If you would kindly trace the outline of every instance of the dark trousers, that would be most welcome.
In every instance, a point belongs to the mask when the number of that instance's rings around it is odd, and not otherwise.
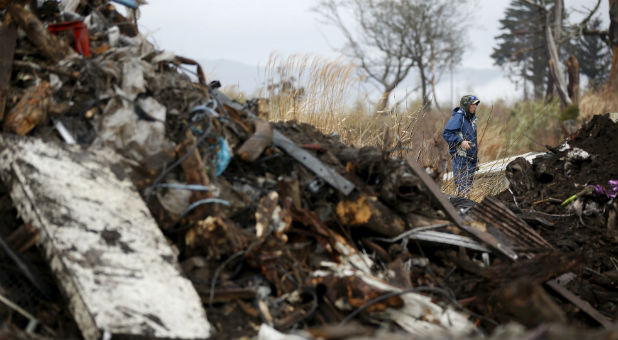
[[[477,163],[473,160],[467,157],[455,156],[452,161],[453,167],[453,172],[456,194],[458,196],[469,198],[473,180],[474,178],[474,173],[476,169]]]

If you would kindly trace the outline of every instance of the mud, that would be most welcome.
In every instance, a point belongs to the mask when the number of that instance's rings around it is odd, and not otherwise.
[[[545,213],[544,217],[554,226],[548,226],[541,223],[531,223],[536,230],[564,256],[574,259],[581,263],[576,273],[578,277],[566,286],[574,293],[587,301],[604,315],[611,319],[615,319],[618,313],[618,232],[616,225],[617,202],[609,197],[592,193],[584,193],[569,204],[561,205],[568,198],[579,193],[589,185],[600,185],[609,190],[608,181],[618,179],[618,158],[616,144],[618,137],[618,125],[609,119],[607,115],[598,115],[584,125],[572,141],[566,141],[571,148],[558,152],[560,146],[551,149],[557,152],[546,158],[539,158],[534,161],[529,173],[534,174],[525,180],[532,182],[532,187],[528,190],[510,190],[515,192],[522,191],[522,195],[514,195],[506,190],[497,196],[514,211],[519,212],[534,210]],[[595,324],[591,319],[560,298],[554,297],[569,317],[569,321],[590,326]],[[588,159],[580,160],[573,159],[568,153],[578,147],[591,155]]]

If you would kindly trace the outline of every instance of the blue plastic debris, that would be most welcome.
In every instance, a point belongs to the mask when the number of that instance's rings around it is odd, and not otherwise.
[[[232,157],[230,149],[228,144],[224,137],[218,137],[217,140],[219,150],[217,154],[216,167],[216,177],[222,174],[230,163]]]

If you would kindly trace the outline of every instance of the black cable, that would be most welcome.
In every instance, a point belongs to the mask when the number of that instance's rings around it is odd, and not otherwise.
[[[209,295],[209,307],[213,308],[213,301],[216,282],[216,279],[225,266],[233,260],[241,255],[245,255],[245,251],[240,251],[227,258],[216,270],[211,281],[211,283]]]
[[[209,297],[209,306],[212,307],[212,301],[214,297],[214,289],[217,281],[216,280],[218,276],[225,266],[238,256],[246,256],[246,254],[250,253],[254,248],[260,244],[271,234],[273,230],[269,228],[269,230],[262,238],[258,239],[251,244],[246,250],[240,251],[232,255],[221,264],[216,270],[212,277],[211,282]]]

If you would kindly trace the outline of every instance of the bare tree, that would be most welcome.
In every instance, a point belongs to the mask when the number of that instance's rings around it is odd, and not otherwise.
[[[559,36],[562,26],[562,0],[557,0],[554,6],[555,12],[554,16],[556,16],[554,29],[556,30],[556,34],[552,33],[552,27],[549,13],[545,13],[546,20],[545,25],[546,46],[550,61],[550,74],[554,84],[556,85],[557,91],[563,106],[569,106],[572,102],[568,94],[565,77],[561,67],[559,51]],[[541,0],[542,8],[545,9],[545,1]]]
[[[319,0],[314,10],[322,16],[326,23],[334,25],[342,32],[346,40],[342,52],[357,61],[366,76],[380,86],[382,94],[376,108],[379,113],[387,107],[390,94],[409,74],[415,68],[418,72],[424,107],[429,108],[431,104],[428,87],[436,83],[436,75],[461,61],[463,52],[466,15],[462,15],[465,1],[461,0],[454,1],[442,0],[427,1],[421,0]],[[344,14],[351,15],[351,19],[345,21]]]
[[[610,21],[609,34],[609,39],[612,51],[612,63],[609,80],[610,85],[615,92],[618,87],[618,0],[609,0],[609,11]]]
[[[577,27],[577,32],[580,34],[599,37],[602,41],[606,43],[609,49],[611,50],[612,58],[610,73],[608,79],[608,84],[613,91],[618,90],[618,0],[608,0],[609,4],[609,15],[610,25],[608,30],[600,30],[588,27],[588,22],[599,7],[600,0],[597,0],[597,4],[587,17]]]
[[[572,102],[568,94],[565,77],[561,67],[558,45],[560,40],[555,38],[559,34],[553,34],[556,29],[558,33],[562,28],[561,18],[562,12],[562,0],[556,0],[554,7],[554,15],[556,18],[554,22],[556,26],[552,25],[551,18],[549,11],[546,6],[545,0],[521,0],[525,2],[537,7],[543,15],[544,19],[544,23],[545,47],[548,55],[549,63],[549,71],[552,81],[551,83],[555,85],[561,102],[563,106],[569,106]]]

